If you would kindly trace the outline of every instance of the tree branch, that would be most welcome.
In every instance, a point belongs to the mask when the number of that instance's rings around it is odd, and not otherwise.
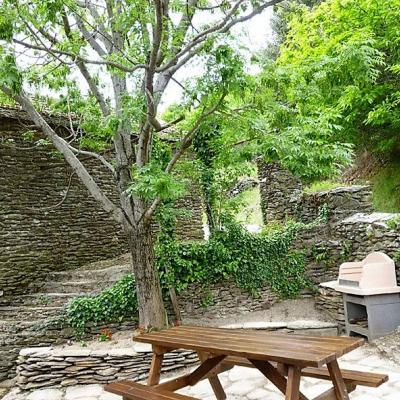
[[[253,11],[246,15],[232,20],[232,18],[241,5],[246,1],[244,0],[238,0],[222,20],[197,35],[182,49],[172,58],[157,70],[157,72],[163,72],[176,65],[180,58],[189,52],[198,45],[202,43],[210,37],[210,35],[215,34],[225,33],[235,25],[250,19],[254,16],[260,13],[265,9],[269,7],[278,4],[284,0],[270,0],[253,9]],[[191,57],[186,58],[186,62],[198,52],[193,50]]]
[[[131,73],[137,70],[142,69],[147,69],[147,64],[137,64],[132,67],[128,67],[112,61],[102,60],[92,60],[70,52],[57,49],[53,47],[48,48],[46,47],[32,44],[13,38],[14,43],[15,43],[30,49],[36,50],[43,51],[48,54],[52,54],[54,56],[58,59],[56,55],[63,56],[68,56],[74,62],[78,60],[88,64],[99,65],[103,65],[113,67],[118,69],[122,71]]]
[[[104,116],[109,116],[110,112],[109,108],[103,96],[98,87],[94,81],[87,68],[85,63],[77,59],[76,64],[80,71],[82,75],[88,84],[90,90],[96,99]],[[64,30],[67,37],[70,38],[71,34],[71,27],[67,16],[65,13],[62,17],[63,20]]]
[[[76,148],[68,144],[68,146],[72,151],[78,155],[80,154],[89,156],[98,159],[103,165],[109,169],[115,178],[116,176],[116,172],[114,168],[102,155],[92,152],[80,149],[76,149]]]

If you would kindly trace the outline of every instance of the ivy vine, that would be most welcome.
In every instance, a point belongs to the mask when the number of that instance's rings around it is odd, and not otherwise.
[[[66,316],[68,324],[73,328],[77,337],[82,337],[86,332],[87,327],[89,323],[97,324],[102,323],[109,323],[123,320],[126,318],[131,318],[136,315],[138,305],[135,290],[135,284],[133,274],[127,274],[111,287],[106,289],[96,296],[87,296],[74,298],[68,305],[66,311]]]
[[[311,228],[326,218],[326,209],[322,210],[318,219],[310,224],[289,221],[286,225],[269,226],[262,234],[253,234],[231,219],[227,218],[223,221],[223,229],[215,231],[209,240],[204,242],[180,242],[175,238],[176,211],[165,205],[158,217],[162,227],[156,246],[156,262],[164,291],[173,286],[178,293],[193,283],[199,284],[206,288],[213,283],[225,281],[231,279],[240,287],[245,289],[256,295],[263,286],[267,285],[282,298],[296,297],[302,289],[311,285],[305,274],[306,264],[306,252],[292,250],[293,242],[300,231]],[[98,324],[110,323],[134,317],[137,312],[137,302],[134,277],[130,273],[111,287],[94,296],[79,297],[72,300],[67,307],[66,313],[69,325],[75,330],[76,336],[83,336],[89,323]],[[205,307],[213,301],[209,296],[201,301]]]

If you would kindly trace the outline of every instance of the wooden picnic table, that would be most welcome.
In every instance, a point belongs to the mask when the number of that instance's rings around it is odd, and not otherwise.
[[[243,330],[238,330],[192,326],[180,326],[157,332],[147,333],[134,337],[134,341],[152,344],[153,351],[152,361],[148,381],[147,397],[144,397],[144,388],[137,384],[122,382],[109,385],[114,393],[123,395],[125,399],[186,400],[190,397],[172,393],[182,388],[193,385],[203,379],[208,379],[218,400],[224,400],[226,396],[218,377],[218,374],[231,368],[235,365],[250,366],[257,369],[284,394],[286,400],[308,400],[307,396],[300,392],[300,376],[308,376],[332,381],[333,387],[312,400],[349,400],[348,393],[355,389],[356,385],[378,386],[388,379],[385,375],[344,370],[340,369],[337,361],[339,357],[361,346],[364,342],[362,338],[346,337],[322,337]],[[200,366],[191,373],[163,383],[159,383],[162,364],[164,354],[177,349],[186,349],[196,351],[201,362]]]

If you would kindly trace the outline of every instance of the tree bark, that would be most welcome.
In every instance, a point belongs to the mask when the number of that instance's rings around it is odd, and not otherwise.
[[[133,269],[135,277],[139,312],[139,326],[146,329],[153,327],[161,328],[166,326],[167,321],[167,317],[163,301],[159,276],[155,265],[154,242],[154,235],[150,224],[141,222],[136,229],[131,229],[128,233],[128,239],[130,250],[132,255]]]

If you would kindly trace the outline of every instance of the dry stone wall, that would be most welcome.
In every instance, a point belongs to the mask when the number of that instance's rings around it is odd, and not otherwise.
[[[280,163],[266,163],[260,160],[257,163],[260,186],[261,205],[264,222],[267,223],[273,221],[282,221],[295,216],[297,208],[298,200],[301,195],[303,187],[301,180],[292,175],[290,172],[281,167]]]
[[[258,165],[258,172],[260,185],[261,205],[263,213],[263,217],[266,222],[277,221],[284,221],[288,219],[296,219],[305,222],[309,222],[315,219],[318,215],[321,206],[325,204],[329,211],[329,220],[332,224],[358,212],[363,212],[367,213],[373,211],[371,196],[371,189],[369,185],[357,185],[340,187],[330,190],[313,193],[304,192],[304,187],[302,181],[293,175],[278,163],[265,163],[259,160]]]
[[[313,193],[302,193],[298,201],[296,209],[295,218],[305,222],[310,222],[317,218],[320,209],[322,205],[327,206],[329,222],[334,223],[339,221],[358,212],[363,212],[367,213],[373,211],[372,202],[372,195],[370,185],[355,185],[347,187],[340,187],[330,190]]]
[[[325,248],[326,258],[330,260],[338,260],[330,263],[328,281],[337,279],[340,264],[344,261],[360,261],[369,253],[375,251],[381,251],[386,253],[396,261],[396,271],[398,284],[400,284],[400,266],[399,262],[400,240],[400,226],[397,222],[399,217],[397,214],[379,213],[363,214],[365,213],[357,213],[333,225],[331,231],[331,237],[336,239],[324,242]],[[322,286],[319,289],[316,299],[317,308],[326,312],[339,323],[340,327],[344,329],[344,309],[342,295],[329,288]]]
[[[135,381],[146,379],[149,372],[152,354],[151,348],[139,349],[134,350],[133,345],[129,348],[120,348],[99,350],[83,349],[54,349],[49,347],[39,348],[28,348],[21,351],[18,359],[17,376],[17,385],[22,389],[26,390],[54,386],[68,386],[80,384],[106,384],[118,380],[129,379]],[[197,354],[190,351],[180,350],[175,350],[164,355],[162,372],[172,371],[190,366],[198,362]]]
[[[279,299],[279,296],[267,287],[262,288],[257,296],[253,296],[247,291],[238,287],[235,283],[231,281],[214,284],[206,288],[196,285],[191,285],[183,292],[179,296],[179,304],[182,316],[188,318],[218,318],[230,315],[240,314],[268,309]]]
[[[30,128],[29,121],[23,120],[24,114],[0,109],[0,296],[15,296],[26,291],[27,286],[33,281],[38,281],[50,271],[72,269],[90,262],[116,256],[127,250],[126,242],[120,228],[101,208],[91,197],[86,189],[71,172],[69,167],[62,158],[49,147],[37,145],[36,140],[27,139],[26,132]],[[199,194],[194,189],[191,194],[180,202],[179,208],[190,210],[190,218],[179,218],[178,233],[186,239],[200,239],[204,236],[202,226],[202,207]],[[81,160],[93,174],[97,182],[108,195],[117,202],[117,195],[113,190],[113,179],[105,167],[96,160],[87,158]]]
[[[396,260],[396,269],[399,285],[400,283],[400,220],[399,215],[373,212],[372,197],[370,185],[358,185],[336,188],[331,190],[314,193],[304,193],[301,182],[294,177],[277,163],[267,164],[259,162],[259,176],[262,206],[265,221],[283,221],[290,217],[305,222],[312,222],[318,215],[318,211],[322,205],[326,205],[328,213],[328,221],[302,234],[296,241],[295,245],[297,249],[306,250],[308,258],[307,275],[316,284],[337,279],[340,265],[344,262],[361,260],[372,251],[382,251]],[[324,311],[338,322],[340,329],[344,328],[344,315],[342,295],[326,287],[320,287],[316,297],[317,308]]]

